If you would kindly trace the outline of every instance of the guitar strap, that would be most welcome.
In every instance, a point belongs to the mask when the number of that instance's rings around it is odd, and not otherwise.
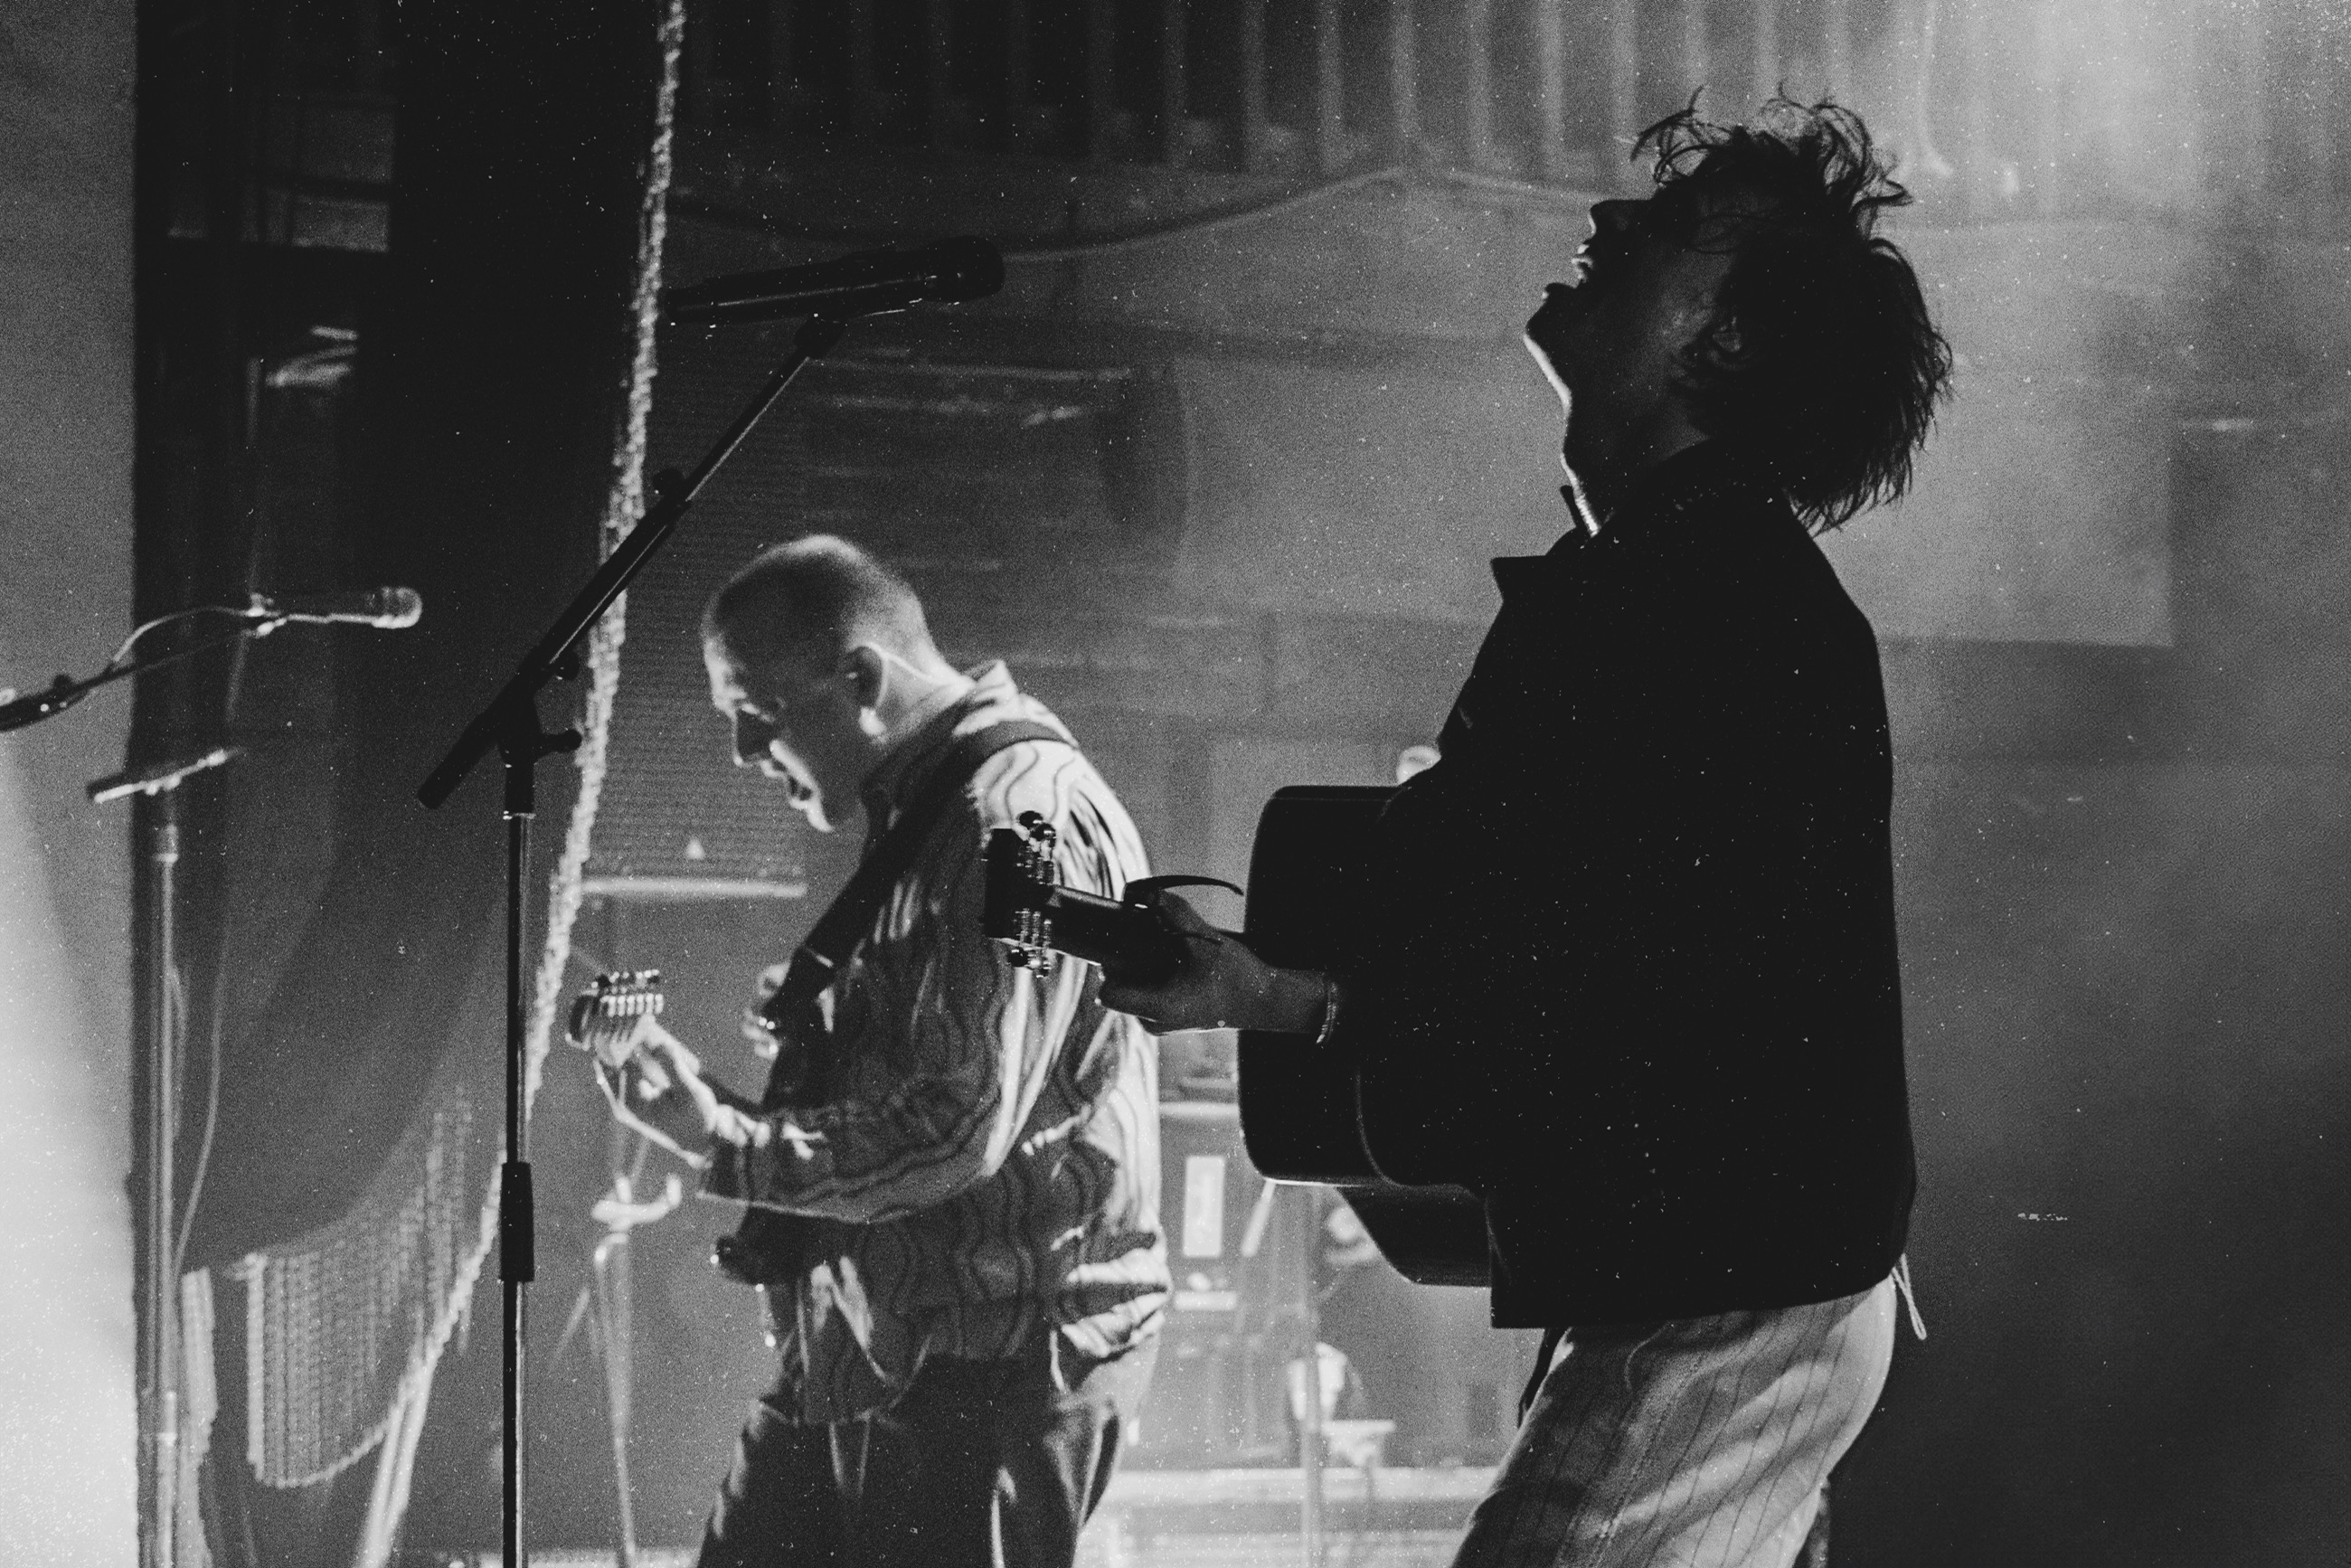
[[[835,1092],[839,1063],[818,1001],[870,932],[884,901],[910,866],[939,819],[990,757],[1027,740],[1072,745],[1061,732],[1040,722],[1007,720],[958,738],[933,769],[921,792],[867,849],[855,872],[791,956],[782,984],[758,1010],[779,1043],[759,1104],[764,1113],[792,1104],[822,1103]],[[722,1270],[749,1284],[778,1283],[797,1273],[803,1228],[796,1217],[753,1206],[734,1236],[721,1241],[717,1260]]]

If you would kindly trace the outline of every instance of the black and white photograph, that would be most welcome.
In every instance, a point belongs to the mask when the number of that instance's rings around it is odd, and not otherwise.
[[[2326,1568],[2351,1546],[2351,0],[9,0],[0,16],[0,1568]]]

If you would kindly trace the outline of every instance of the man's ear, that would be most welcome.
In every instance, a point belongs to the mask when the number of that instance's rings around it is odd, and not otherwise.
[[[887,681],[888,664],[879,650],[868,643],[859,643],[843,653],[839,672],[849,684],[853,701],[859,709],[871,711],[878,708]]]
[[[1714,369],[1736,369],[1747,359],[1748,350],[1741,325],[1736,317],[1725,311],[1719,312],[1702,331],[1691,349],[1692,359]]]

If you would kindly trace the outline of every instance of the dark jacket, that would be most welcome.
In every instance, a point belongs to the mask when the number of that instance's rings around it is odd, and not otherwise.
[[[1446,728],[1441,762],[1404,787],[1382,820],[1340,1039],[1362,1056],[1365,1138],[1385,1174],[1405,1182],[1463,1181],[1484,1197],[1494,1249],[1494,1322],[1526,1326],[1682,1317],[1816,1301],[1866,1290],[1886,1275],[1902,1249],[1915,1181],[1904,1074],[1888,823],[1892,766],[1875,636],[1786,502],[1728,450],[1709,444],[1646,475],[1596,538],[1574,529],[1549,555],[1495,562],[1504,602]]]

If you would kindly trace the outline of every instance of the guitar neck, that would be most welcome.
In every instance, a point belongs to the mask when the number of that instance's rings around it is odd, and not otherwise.
[[[666,1009],[658,970],[612,972],[601,975],[573,1001],[564,1033],[570,1044],[594,1057],[605,1069],[617,1070],[632,1065],[651,1082],[665,1088],[669,1077],[658,1056],[637,1039],[639,1019],[659,1019]],[[761,1113],[761,1102],[742,1095],[705,1074],[704,1081],[724,1104],[753,1115]]]
[[[1057,889],[1050,915],[1055,950],[1148,983],[1173,974],[1181,955],[1180,940],[1155,914],[1071,888]]]

